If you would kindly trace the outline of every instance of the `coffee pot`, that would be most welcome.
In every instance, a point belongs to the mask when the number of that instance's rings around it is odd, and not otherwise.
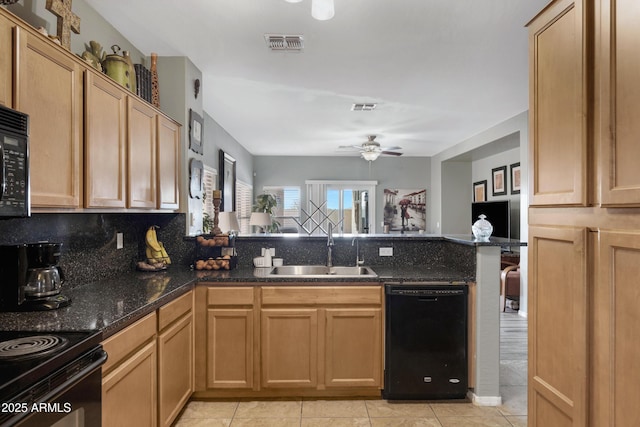
[[[65,280],[64,274],[59,264],[62,243],[44,242],[38,242],[36,243],[28,243],[26,247],[28,270],[26,282],[23,287],[23,292],[26,304],[36,310],[41,310],[60,307],[68,304],[68,299],[60,294],[62,285]]]

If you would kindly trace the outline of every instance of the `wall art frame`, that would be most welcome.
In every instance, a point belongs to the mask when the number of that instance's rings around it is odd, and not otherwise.
[[[189,128],[189,149],[199,154],[203,154],[204,119],[196,112],[192,109],[190,109]]]
[[[507,195],[507,188],[506,181],[507,177],[506,172],[507,168],[505,164],[505,166],[498,167],[492,169],[492,195],[496,196]]]
[[[521,167],[520,162],[510,164],[511,186],[511,194],[513,195],[520,194],[521,188]]]
[[[487,201],[487,180],[481,180],[483,181],[473,182],[473,202],[482,202]]]

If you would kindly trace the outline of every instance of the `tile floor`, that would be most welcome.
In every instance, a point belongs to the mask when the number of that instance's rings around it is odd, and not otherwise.
[[[527,426],[527,321],[509,308],[501,317],[501,339],[500,388],[504,403],[498,407],[482,407],[467,403],[415,402],[391,402],[380,399],[328,400],[307,398],[301,399],[257,401],[190,401],[174,426],[179,427],[223,426],[228,427],[272,427],[366,426],[371,427],[394,426],[437,427],[465,427],[469,426],[496,427]]]

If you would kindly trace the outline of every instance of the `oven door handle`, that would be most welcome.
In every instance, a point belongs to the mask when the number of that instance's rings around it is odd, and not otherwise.
[[[5,161],[5,157],[4,146],[2,142],[0,142],[0,201],[2,200],[6,189],[6,185]]]
[[[100,355],[97,359],[80,371],[71,379],[69,379],[51,391],[40,400],[47,402],[51,400],[62,392],[68,389],[73,385],[80,381],[93,372],[98,369],[107,361],[108,355],[104,350],[100,350],[100,352],[95,353]]]

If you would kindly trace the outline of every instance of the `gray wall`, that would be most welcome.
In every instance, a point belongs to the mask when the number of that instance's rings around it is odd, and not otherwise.
[[[206,144],[206,148],[203,158],[203,163],[219,171],[219,150],[221,149],[236,159],[236,179],[252,186],[253,181],[254,157],[211,117],[205,113],[205,120],[204,131]]]
[[[83,0],[73,0],[72,11],[80,17],[80,34],[71,33],[71,52],[79,54],[85,51],[85,44],[88,45],[89,41],[94,40],[100,43],[107,54],[112,53],[111,46],[117,44],[123,50],[128,50],[134,63],[145,63],[145,56],[127,40],[106,21],[90,6]],[[42,26],[46,28],[49,34],[56,35],[57,31],[57,17],[45,9],[46,0],[22,0],[14,5],[7,6],[7,10],[24,20],[35,28]]]
[[[383,190],[399,188],[410,189],[427,189],[427,205],[431,204],[431,191],[429,158],[423,157],[411,157],[401,158],[381,157],[372,163],[369,171],[369,163],[358,157],[341,157],[335,156],[319,157],[298,157],[254,156],[254,194],[260,194],[264,186],[283,186],[288,185],[301,187],[302,206],[306,206],[307,198],[305,180],[351,180],[355,181],[370,180],[378,181],[376,196],[376,218],[383,218]],[[379,221],[374,232],[382,232]]]

